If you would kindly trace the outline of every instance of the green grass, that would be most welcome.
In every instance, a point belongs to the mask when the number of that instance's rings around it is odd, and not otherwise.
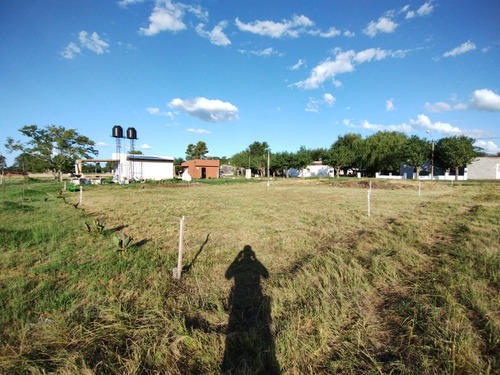
[[[77,205],[80,193],[58,192],[63,184],[9,179],[1,188],[0,219],[0,373],[166,373],[170,374],[269,373],[302,374],[492,374],[500,372],[500,250],[500,183],[422,183],[422,196],[418,198],[418,184],[411,181],[372,181],[371,218],[367,218],[367,180],[347,179],[282,180],[245,183],[241,180],[223,179],[187,185],[146,184],[89,186],[83,188],[83,204]],[[171,277],[177,262],[179,220],[185,215],[183,276],[179,282]],[[134,238],[125,252],[117,248],[112,238],[124,234]],[[100,234],[93,221],[97,218],[105,225]]]

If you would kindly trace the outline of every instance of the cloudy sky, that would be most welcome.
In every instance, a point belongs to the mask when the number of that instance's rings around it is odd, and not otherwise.
[[[75,129],[97,142],[101,158],[109,158],[117,145],[110,133],[113,126],[135,127],[138,137],[134,147],[146,154],[184,157],[187,144],[205,140],[211,155],[228,157],[242,150],[255,141],[267,141],[273,151],[297,151],[302,144],[308,148],[328,147],[341,135],[352,132],[367,136],[381,130],[398,131],[431,139],[463,134],[476,138],[479,146],[492,153],[500,152],[500,2],[496,0],[375,1],[371,0],[244,0],[210,0],[188,1],[162,0],[62,0],[16,1],[0,1],[0,153],[6,155],[10,166],[14,155],[7,155],[3,145],[7,136],[20,140],[19,128],[31,124],[42,126],[53,124]]]

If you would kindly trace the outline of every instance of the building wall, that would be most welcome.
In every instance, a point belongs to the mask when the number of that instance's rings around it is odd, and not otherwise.
[[[190,176],[195,179],[207,178],[208,179],[215,178],[219,178],[219,160],[208,160],[196,159],[185,162],[181,164],[183,170],[187,169]]]
[[[308,165],[305,169],[299,170],[292,168],[289,169],[289,176],[292,177],[329,177],[327,176],[333,177],[333,167],[322,165],[314,164],[316,165]]]
[[[468,179],[500,179],[500,157],[480,157],[475,159],[472,163],[468,164],[467,168],[468,172]]]
[[[173,168],[173,162],[162,162],[140,161],[133,161],[133,165],[134,177],[137,179],[156,180],[169,179],[173,179]]]
[[[113,153],[113,157],[119,160],[113,179],[118,182],[122,182],[128,180],[154,180],[173,179],[174,175],[173,157],[162,156],[133,155],[138,160],[131,160],[129,155],[123,154],[117,154]]]

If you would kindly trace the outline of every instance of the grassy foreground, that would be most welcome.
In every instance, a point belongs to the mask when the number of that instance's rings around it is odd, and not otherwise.
[[[347,179],[338,183],[331,180],[295,180],[242,184],[151,186],[84,186],[82,205],[77,192],[58,192],[61,183],[8,181],[0,189],[0,373],[125,374],[486,374],[500,373],[500,183],[422,183],[421,198],[418,194],[418,183],[373,181],[370,218],[367,214],[367,180]],[[179,220],[185,215],[183,275],[180,281],[172,279],[179,242]],[[126,235],[134,238],[125,250],[119,249],[112,238]]]

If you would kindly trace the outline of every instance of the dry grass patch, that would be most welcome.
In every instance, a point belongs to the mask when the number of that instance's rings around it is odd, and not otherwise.
[[[142,189],[142,185],[84,187],[84,204],[76,209],[55,198],[43,203],[35,192],[31,201],[18,202],[19,192],[1,204],[10,212],[3,214],[0,289],[2,301],[0,368],[7,372],[166,373],[170,374],[263,373],[399,373],[403,374],[492,373],[500,370],[498,359],[500,331],[499,278],[500,184],[454,184],[422,183],[422,197],[418,197],[418,183],[373,181],[371,218],[367,218],[367,180],[348,179],[332,185],[332,180],[274,180],[268,190],[265,182],[251,184],[201,185],[189,188]],[[171,278],[176,262],[180,217],[186,216],[184,273],[180,283]],[[122,232],[135,238],[127,251],[117,251],[111,237]],[[104,219],[104,233],[86,233],[83,226],[94,218]],[[78,193],[64,193],[69,203],[78,201]],[[4,221],[14,213],[15,219]]]

